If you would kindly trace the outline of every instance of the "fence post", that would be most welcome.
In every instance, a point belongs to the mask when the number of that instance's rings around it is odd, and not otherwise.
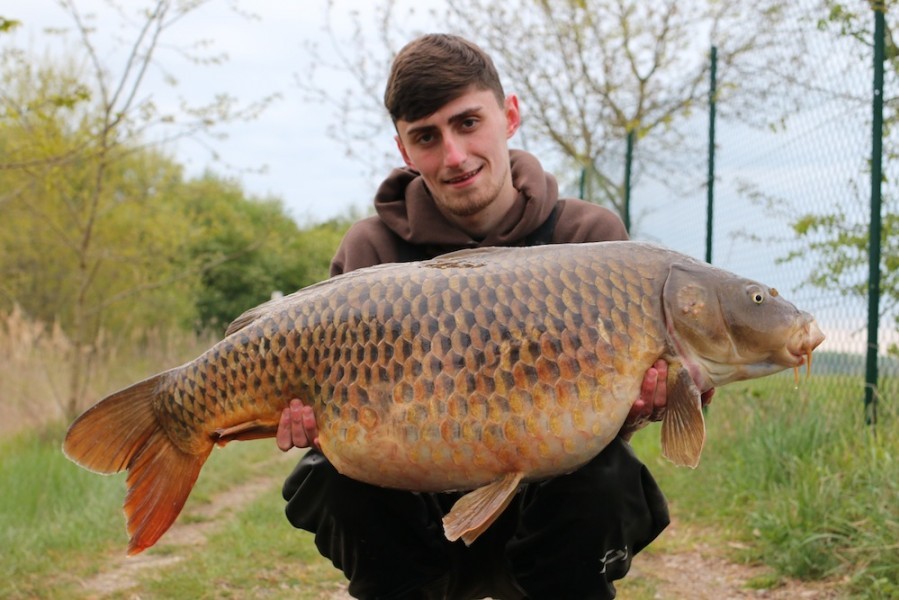
[[[631,181],[632,165],[635,130],[631,129],[628,133],[627,137],[624,192],[623,219],[626,230],[630,231],[630,207]]]
[[[585,197],[586,185],[587,169],[586,167],[582,167],[581,172],[579,183],[579,198],[583,200]]]
[[[716,123],[717,49],[715,45],[711,46],[710,65],[709,113],[708,169],[707,190],[707,216],[706,239],[706,252],[705,259],[707,263],[712,264],[714,191],[715,165],[715,129]]]
[[[883,2],[872,3],[875,21],[874,26],[873,93],[871,183],[871,210],[869,230],[869,250],[868,319],[865,388],[865,408],[866,422],[870,425],[876,424],[877,416],[878,356],[878,334],[880,279],[881,237],[881,218],[883,107],[885,25]]]

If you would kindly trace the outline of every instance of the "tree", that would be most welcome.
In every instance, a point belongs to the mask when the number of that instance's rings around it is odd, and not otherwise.
[[[96,47],[99,34],[93,27],[91,16],[82,14],[75,0],[59,1],[71,19],[76,41],[62,66],[35,65],[31,57],[15,47],[5,47],[2,57],[5,81],[17,81],[20,85],[0,89],[0,128],[6,134],[0,167],[12,184],[0,199],[0,207],[18,215],[31,214],[32,242],[46,241],[58,259],[52,266],[65,284],[55,305],[67,307],[66,329],[72,341],[72,375],[64,411],[74,416],[87,383],[94,343],[116,301],[167,285],[182,275],[170,271],[177,261],[170,261],[168,268],[146,268],[149,262],[159,267],[173,237],[178,235],[178,227],[137,227],[144,244],[131,244],[132,252],[121,252],[123,237],[134,234],[135,219],[149,219],[150,224],[166,221],[166,209],[158,203],[160,190],[173,181],[165,170],[135,168],[135,161],[152,157],[139,151],[187,137],[201,138],[215,133],[217,127],[234,120],[252,118],[272,100],[271,96],[242,108],[232,98],[219,95],[206,104],[186,103],[179,109],[165,110],[143,91],[149,69],[158,63],[167,31],[191,13],[201,9],[209,0],[154,0],[131,10],[109,3],[121,18],[120,35],[130,35],[118,54],[101,54]],[[197,55],[193,48],[176,48],[179,52],[214,65],[223,60],[218,55]],[[20,300],[6,288],[7,302]],[[19,268],[29,269],[26,256]],[[128,283],[127,289],[109,282]]]
[[[685,159],[704,160],[706,139],[688,134],[683,127],[695,110],[707,104],[710,45],[717,45],[719,89],[731,114],[738,115],[743,105],[772,95],[771,76],[755,76],[790,68],[792,77],[803,68],[800,53],[786,58],[776,24],[785,3],[777,0],[754,2],[731,0],[640,2],[636,0],[512,0],[500,3],[483,0],[454,0],[435,9],[425,18],[426,26],[466,35],[492,54],[509,91],[520,92],[524,116],[523,141],[561,158],[562,165],[575,179],[583,172],[589,173],[587,199],[623,210],[624,172],[621,159],[628,134],[634,131],[645,150],[638,154],[644,172],[651,171],[659,181],[675,182]],[[333,50],[309,46],[310,62],[301,81],[308,91],[337,105],[333,134],[344,142],[349,153],[362,157],[383,155],[363,146],[375,136],[387,137],[381,97],[387,65],[400,46],[417,33],[402,24],[421,22],[415,7],[390,0],[379,2],[373,16],[354,12],[350,38],[343,40],[333,23],[329,26],[336,41]],[[316,86],[316,68],[334,68],[351,76],[353,93]],[[381,25],[375,36],[365,37],[366,18]]]
[[[288,293],[327,278],[330,259],[350,222],[336,221],[300,229],[296,222],[287,216],[279,200],[247,199],[238,184],[209,175],[189,183],[185,192],[185,220],[193,224],[185,250],[188,256],[207,265],[200,274],[200,282],[195,294],[196,322],[191,324],[200,329],[224,330],[225,326],[247,309],[268,300],[276,293]]]
[[[868,284],[870,223],[846,218],[848,206],[842,205],[823,212],[808,212],[792,217],[792,228],[799,237],[806,242],[811,252],[791,253],[784,260],[796,260],[807,254],[816,258],[808,281],[815,286],[847,296],[867,298],[869,291]],[[899,142],[894,134],[899,120],[899,104],[894,91],[899,80],[899,56],[891,32],[898,22],[894,3],[875,2],[862,4],[849,4],[828,0],[824,4],[828,9],[818,22],[819,29],[828,34],[855,40],[856,64],[870,64],[874,37],[872,10],[884,10],[886,18],[885,53],[883,164],[889,167],[899,156]],[[892,315],[899,329],[899,205],[893,178],[884,175],[882,204],[880,282],[880,317]],[[868,214],[869,188],[857,184],[852,187],[852,201],[858,209],[857,214]],[[859,171],[870,177],[869,165],[860,165]],[[899,356],[899,346],[892,344],[889,353]]]

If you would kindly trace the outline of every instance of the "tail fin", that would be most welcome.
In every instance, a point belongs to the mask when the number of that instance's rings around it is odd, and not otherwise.
[[[162,373],[109,396],[90,408],[73,422],[68,431],[63,446],[66,456],[81,466],[98,473],[108,474],[128,470],[127,484],[128,490],[124,505],[128,533],[131,537],[128,554],[136,554],[153,545],[177,518],[213,446],[211,440],[207,450],[198,454],[188,454],[175,446],[162,428],[153,409],[154,400],[167,373]]]

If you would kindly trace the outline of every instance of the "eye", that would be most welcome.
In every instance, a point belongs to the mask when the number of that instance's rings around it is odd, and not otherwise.
[[[762,304],[765,298],[763,292],[757,289],[750,289],[750,294],[749,292],[750,297],[755,304]]]
[[[430,133],[425,133],[420,135],[415,139],[415,143],[419,145],[423,146],[427,145],[431,143],[435,140],[435,136]]]

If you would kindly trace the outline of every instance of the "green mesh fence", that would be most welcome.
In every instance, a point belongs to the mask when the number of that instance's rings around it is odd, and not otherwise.
[[[873,62],[873,15],[867,3],[856,3],[861,16],[852,23],[861,30],[848,36],[838,23],[826,22],[828,2],[805,0],[791,4],[782,20],[784,44],[803,43],[803,64],[794,76],[761,71],[737,83],[747,86],[777,86],[756,105],[757,115],[730,110],[726,89],[717,96],[715,175],[711,249],[712,263],[777,288],[785,297],[815,315],[828,338],[816,354],[813,373],[832,374],[863,407],[868,319],[868,228],[871,218],[871,181]],[[701,259],[706,258],[707,192],[708,165],[685,160],[678,169],[676,186],[652,177],[652,167],[644,164],[631,189],[631,219],[633,238],[656,241]],[[895,288],[894,274],[883,265],[897,263],[899,231],[895,230],[899,165],[890,158],[899,146],[890,125],[897,100],[896,71],[888,59],[884,87],[887,123],[884,138],[882,213],[892,219],[885,220],[880,277]],[[884,289],[880,301],[878,353],[880,407],[899,397],[899,370],[896,290]],[[691,146],[708,144],[709,117],[699,109],[684,133]],[[648,139],[638,141],[634,159],[640,165],[640,147],[652,144]],[[796,225],[824,224],[798,235]],[[897,52],[887,38],[887,55]],[[846,241],[843,246],[829,244],[834,238]],[[788,115],[772,124],[771,115]]]

